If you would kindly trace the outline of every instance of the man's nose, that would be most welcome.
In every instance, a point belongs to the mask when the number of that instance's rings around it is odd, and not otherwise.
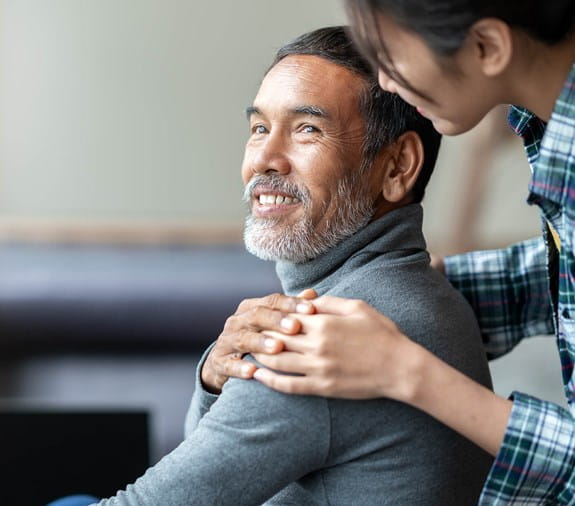
[[[287,146],[288,142],[280,135],[270,134],[266,139],[266,141],[260,145],[253,159],[252,166],[253,173],[264,174],[268,174],[275,173],[284,175],[290,172],[291,168],[290,162],[287,156]]]

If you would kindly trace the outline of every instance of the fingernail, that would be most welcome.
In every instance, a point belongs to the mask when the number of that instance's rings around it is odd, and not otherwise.
[[[312,307],[312,305],[308,303],[302,302],[301,302],[296,305],[296,312],[301,313],[309,313]]]
[[[241,368],[241,373],[243,377],[249,376],[252,367],[248,364],[244,364]]]
[[[275,350],[276,344],[276,343],[275,339],[269,338],[267,338],[264,340],[264,344],[265,348],[271,351]]]
[[[257,369],[253,375],[253,378],[259,381],[261,381],[264,379],[265,375],[266,374],[264,369]]]
[[[288,330],[292,330],[295,324],[295,322],[293,319],[289,318],[282,318],[282,320],[280,322],[280,326],[285,329]]]

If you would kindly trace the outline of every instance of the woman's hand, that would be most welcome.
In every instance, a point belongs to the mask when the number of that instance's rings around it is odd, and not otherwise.
[[[431,267],[435,268],[437,271],[444,275],[446,274],[445,269],[444,257],[433,254],[431,254],[430,257],[430,263]]]
[[[415,368],[419,350],[424,350],[404,335],[394,323],[364,302],[325,296],[313,301],[317,314],[295,316],[301,324],[301,331],[299,335],[281,336],[284,345],[283,352],[274,355],[254,354],[255,358],[267,369],[258,369],[253,376],[259,381],[277,390],[287,393],[307,394],[354,399],[385,397],[402,399],[409,395],[411,371]],[[281,337],[275,332],[265,331],[266,336]],[[297,374],[297,376],[281,374],[283,372]]]
[[[231,376],[250,379],[257,368],[253,363],[241,359],[245,353],[277,353],[284,349],[283,336],[280,332],[286,334],[294,334],[300,331],[301,325],[297,319],[289,316],[290,313],[312,314],[315,310],[310,300],[318,296],[314,290],[306,290],[297,297],[290,297],[278,294],[256,299],[247,299],[240,303],[234,315],[228,318],[216,344],[209,354],[202,368],[201,377],[204,386],[210,393],[220,393],[224,383]],[[262,334],[261,329],[269,329],[277,331],[276,338]]]
[[[286,393],[318,395],[351,399],[386,397],[409,404],[427,413],[495,456],[500,447],[511,411],[512,403],[472,380],[404,335],[394,323],[364,302],[331,297],[320,297],[313,302],[318,314],[294,316],[302,323],[299,335],[283,336],[284,350],[276,355],[255,354],[256,359],[267,368],[255,371],[253,377],[272,388]],[[265,334],[276,336],[274,331]]]

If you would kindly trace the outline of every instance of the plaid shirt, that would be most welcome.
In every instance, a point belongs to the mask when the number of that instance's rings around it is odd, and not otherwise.
[[[575,359],[575,64],[567,79],[547,125],[525,109],[512,106],[509,116],[510,125],[522,137],[533,173],[529,188],[528,203],[539,205],[543,218],[544,238],[524,242],[504,250],[471,253],[446,258],[446,273],[452,284],[462,292],[473,306],[481,326],[488,356],[495,357],[510,351],[523,337],[556,333],[566,395],[571,412],[555,405],[517,392],[512,393],[513,407],[504,439],[484,487],[480,501],[482,505],[507,504],[523,505],[540,504],[575,504],[575,377],[573,373]],[[560,253],[555,247],[546,223],[551,224],[560,237]]]

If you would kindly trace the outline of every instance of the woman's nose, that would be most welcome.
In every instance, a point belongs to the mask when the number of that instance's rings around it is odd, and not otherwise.
[[[394,81],[388,77],[388,76],[381,68],[378,72],[378,81],[381,88],[386,91],[392,93],[397,93],[397,87]]]

